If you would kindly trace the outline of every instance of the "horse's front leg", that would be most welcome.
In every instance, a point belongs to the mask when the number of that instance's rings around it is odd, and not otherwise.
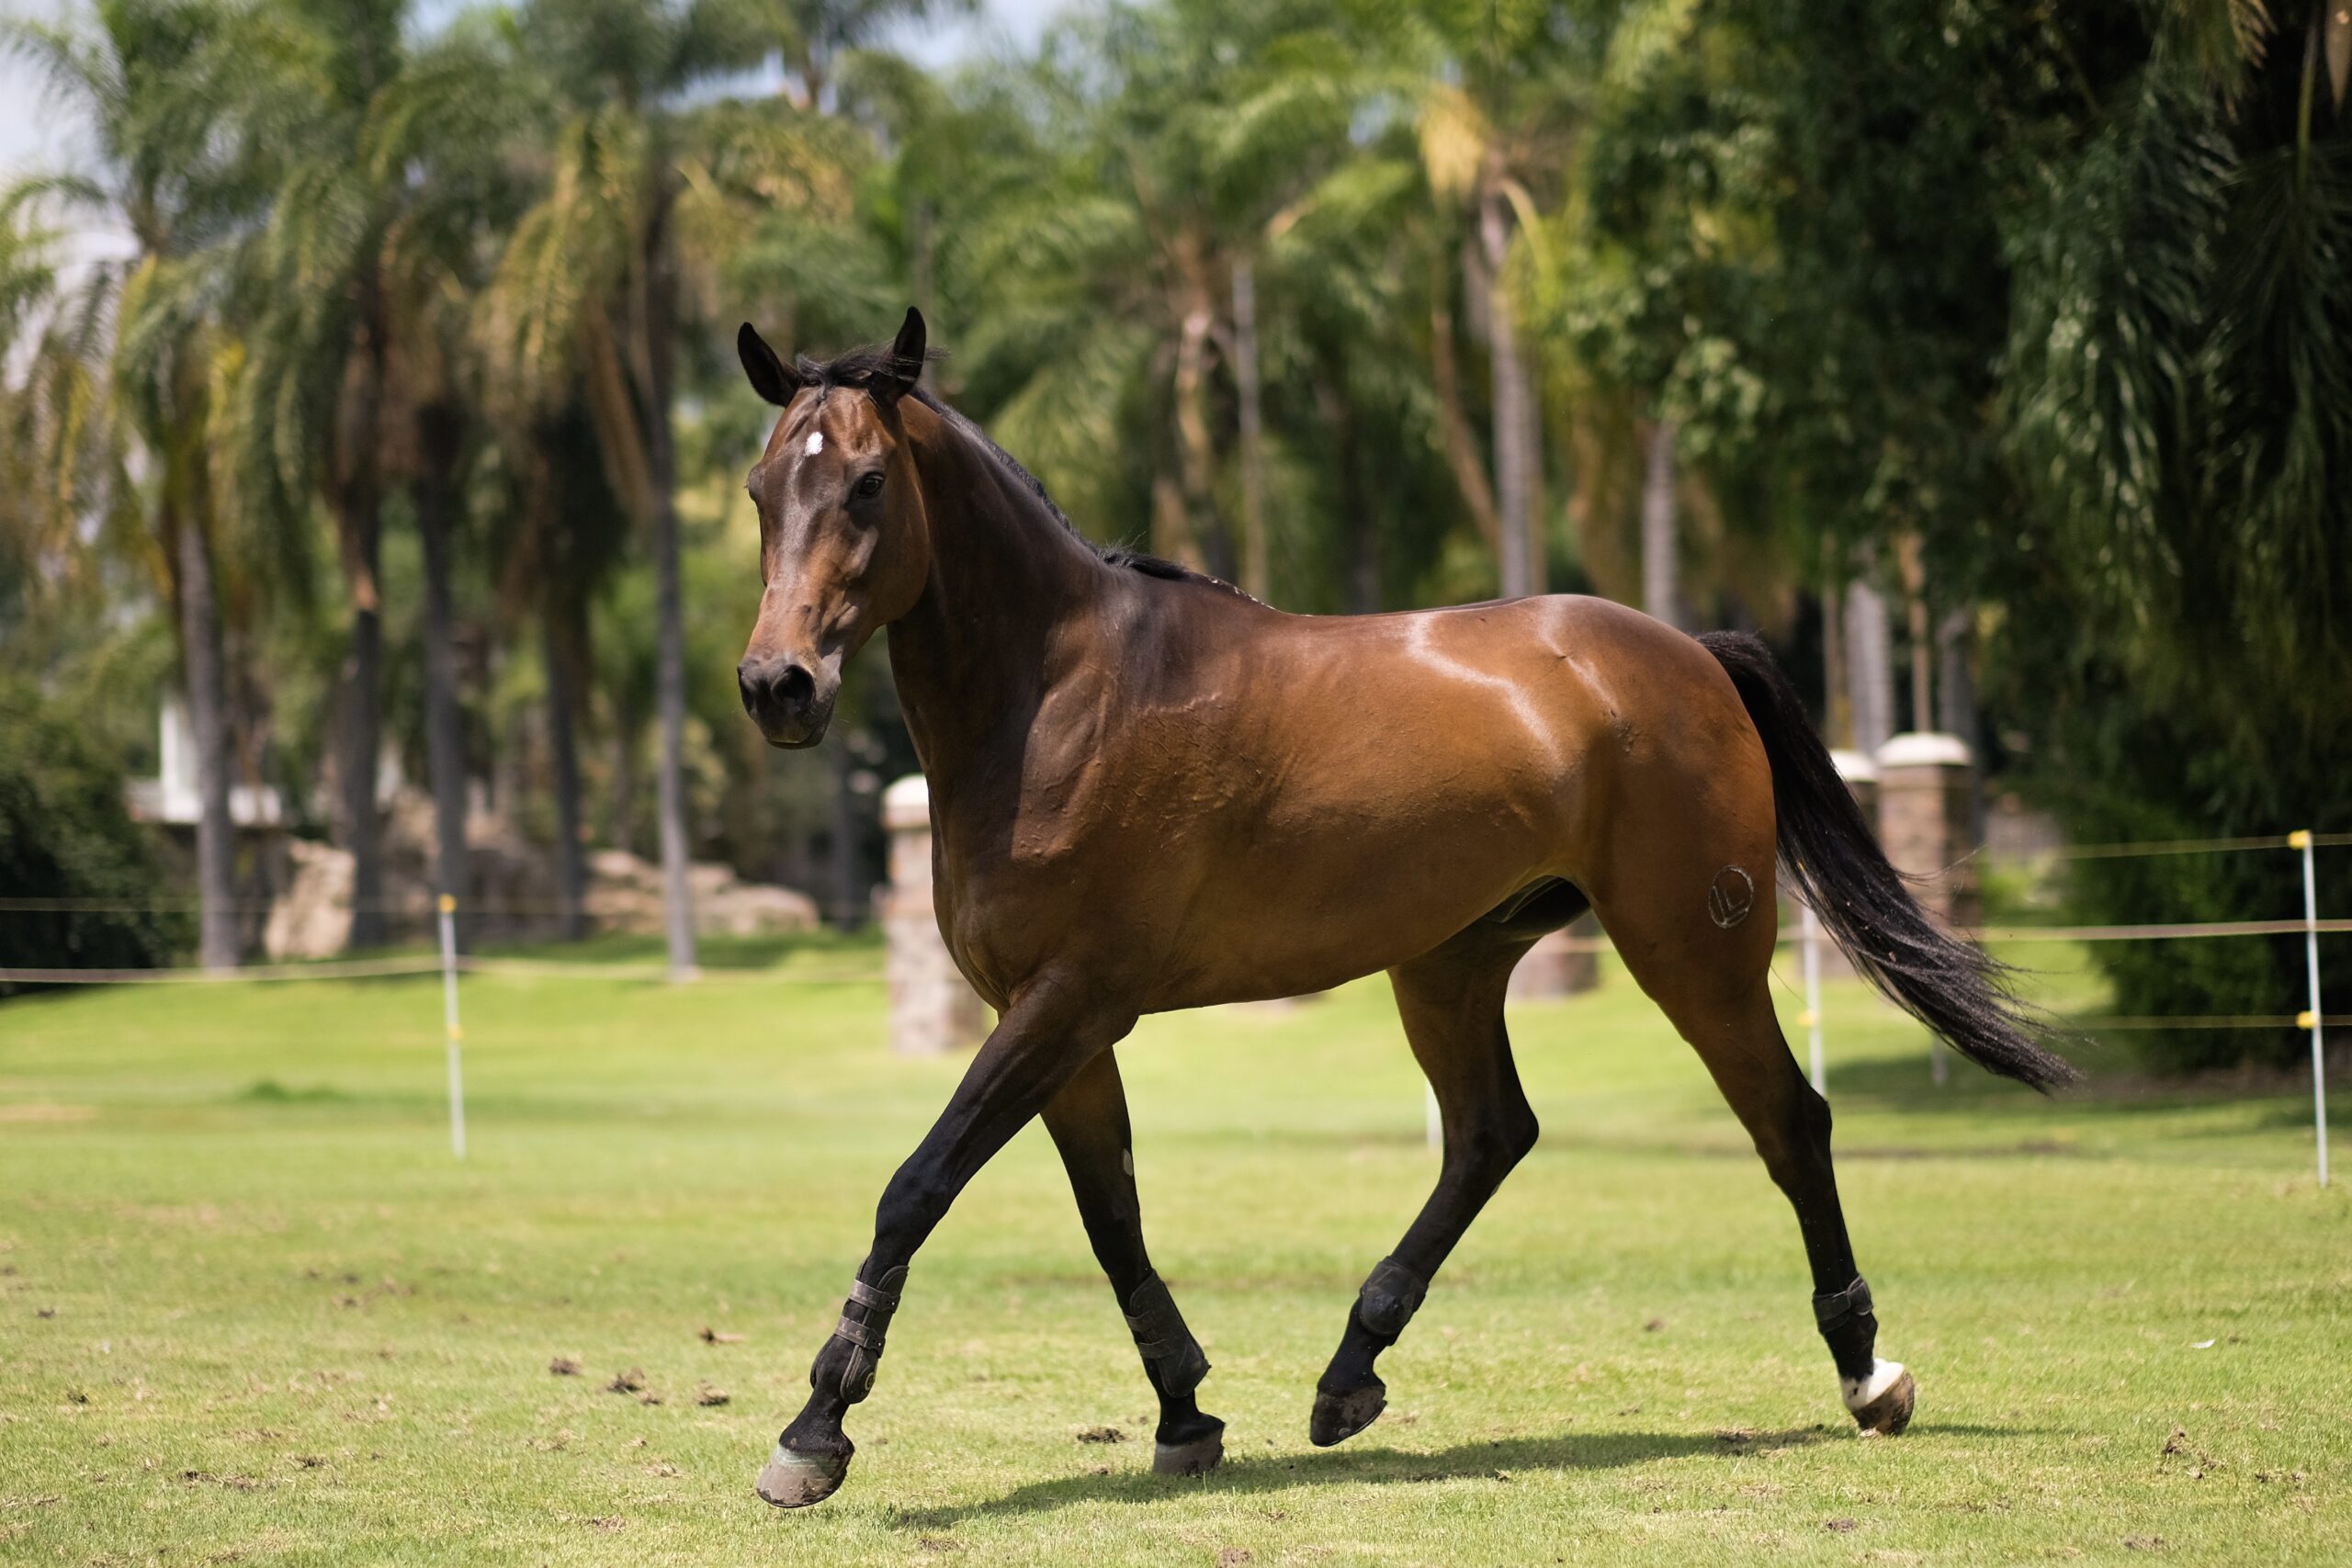
[[[1339,1348],[1319,1381],[1310,1422],[1310,1439],[1318,1446],[1334,1445],[1368,1427],[1385,1407],[1385,1387],[1374,1368],[1379,1354],[1397,1340],[1428,1291],[1430,1280],[1504,1178],[1534,1145],[1538,1126],[1519,1082],[1504,1027],[1503,1005],[1509,975],[1527,943],[1476,932],[1393,970],[1390,976],[1409,1043],[1436,1096],[1443,1131],[1442,1166],[1435,1188],[1394,1252],[1377,1266],[1362,1286]]]
[[[1043,1118],[1064,1160],[1091,1245],[1119,1301],[1159,1404],[1153,1469],[1162,1474],[1199,1474],[1214,1467],[1222,1457],[1222,1421],[1199,1410],[1193,1394],[1210,1365],[1148,1258],[1140,1223],[1128,1112],[1114,1052],[1106,1048],[1083,1066],[1045,1107]]]
[[[760,1496],[779,1507],[803,1506],[822,1501],[839,1487],[855,1449],[842,1426],[848,1408],[869,1394],[911,1258],[977,1171],[1091,1059],[1131,1029],[1135,1014],[1103,1009],[1049,983],[1038,983],[1020,992],[981,1048],[944,1112],[912,1156],[895,1172],[878,1205],[873,1247],[858,1271],[839,1322],[811,1366],[809,1401],[784,1432],[756,1483]]]

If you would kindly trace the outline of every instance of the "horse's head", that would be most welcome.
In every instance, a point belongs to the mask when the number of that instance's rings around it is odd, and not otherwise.
[[[925,514],[898,405],[920,378],[925,356],[925,323],[911,308],[890,348],[843,356],[826,365],[788,366],[747,322],[739,332],[739,354],[753,389],[784,411],[748,480],[760,520],[763,597],[738,676],[743,705],[771,745],[796,749],[816,744],[826,732],[846,663],[876,630],[908,611],[920,596],[930,568]]]

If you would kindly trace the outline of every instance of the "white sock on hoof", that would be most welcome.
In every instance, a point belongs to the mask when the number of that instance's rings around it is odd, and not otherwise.
[[[1883,1396],[1896,1384],[1905,1373],[1905,1367],[1900,1363],[1877,1359],[1868,1379],[1840,1378],[1840,1386],[1844,1403],[1850,1412],[1860,1411]]]

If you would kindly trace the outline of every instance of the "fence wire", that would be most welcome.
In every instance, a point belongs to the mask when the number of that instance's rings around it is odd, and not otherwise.
[[[2080,1027],[2098,1033],[2167,1030],[2294,1030],[2311,1034],[2318,1182],[2328,1185],[2328,1142],[2323,1042],[2325,1028],[2352,1028],[2352,1015],[2321,1012],[2317,937],[2352,933],[2352,919],[2318,919],[2312,859],[2316,849],[2352,846],[2352,834],[2301,831],[2275,835],[2065,846],[2025,859],[2060,861],[2286,850],[2301,854],[2305,898],[2303,919],[2168,922],[2100,926],[1987,926],[1954,931],[1965,940],[2009,943],[2192,940],[2300,934],[2306,938],[2311,1006],[2300,1014],[2119,1017],[2081,1021]],[[665,964],[459,955],[455,952],[453,899],[437,897],[442,954],[239,965],[221,968],[102,968],[0,966],[0,985],[96,985],[271,983],[442,976],[446,998],[453,1151],[462,1159],[465,1147],[456,981],[460,975],[538,979],[592,979],[664,984],[681,979]],[[194,912],[201,907],[194,898],[137,903],[110,898],[0,897],[0,914]],[[874,984],[887,978],[882,970],[868,967],[836,971],[718,968],[695,971],[693,980],[791,986]],[[1782,931],[1775,945],[1798,945],[1805,958],[1806,1000],[1801,1021],[1811,1032],[1812,1080],[1823,1088],[1817,963],[1818,926],[1808,915],[1795,931]],[[570,913],[569,908],[531,902],[490,906],[478,913],[496,919]],[[1597,953],[1615,951],[1607,935],[1555,938],[1569,952]],[[414,897],[369,900],[368,908],[392,913],[418,913]],[[1936,1080],[1942,1083],[1943,1052],[1930,1048]],[[1432,1095],[1429,1134],[1433,1146],[1440,1137]],[[240,905],[240,915],[266,914],[271,906]]]

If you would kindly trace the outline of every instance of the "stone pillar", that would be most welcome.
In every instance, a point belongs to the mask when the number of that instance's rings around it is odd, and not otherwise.
[[[1873,833],[1880,831],[1880,774],[1877,761],[1868,752],[1848,750],[1832,750],[1831,760]],[[1818,939],[1817,951],[1820,974],[1828,977],[1849,977],[1856,973],[1849,958],[1824,929]],[[1784,932],[1797,931],[1796,917],[1792,911],[1783,924]]]
[[[1879,822],[1880,775],[1878,763],[1869,752],[1835,749],[1830,753],[1832,761],[1861,811],[1864,818],[1875,829]]]
[[[1971,927],[1979,922],[1981,907],[1973,856],[1975,846],[1973,772],[1970,750],[1958,737],[1935,733],[1908,733],[1894,737],[1877,752],[1879,835],[1887,858],[1898,870],[1927,880],[1914,883],[1913,893],[1932,916],[1947,926]]]
[[[930,1056],[976,1046],[989,1031],[988,1010],[958,971],[939,931],[933,900],[932,831],[926,780],[920,773],[897,780],[882,795],[883,820],[889,836],[888,882],[876,893],[879,918],[886,934],[890,1044],[896,1054]]]
[[[1507,999],[1513,1002],[1560,998],[1594,989],[1599,982],[1598,953],[1594,947],[1602,934],[1597,919],[1589,911],[1567,927],[1542,937],[1519,963],[1509,979]]]

